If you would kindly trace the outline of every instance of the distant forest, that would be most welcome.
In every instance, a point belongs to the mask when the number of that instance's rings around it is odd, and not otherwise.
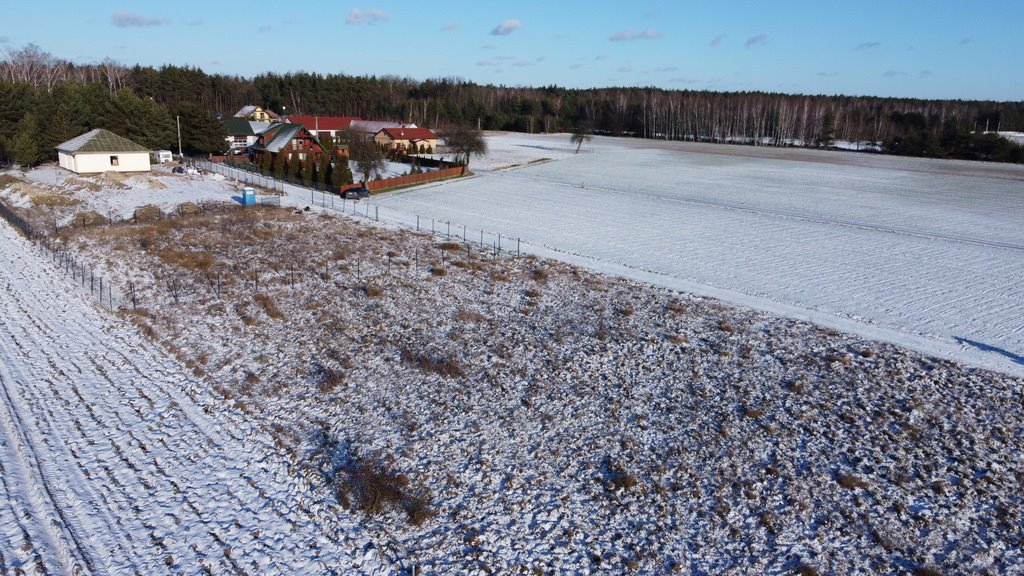
[[[154,149],[177,149],[177,126],[180,122],[183,151],[190,155],[218,152],[224,148],[224,127],[216,118],[229,117],[246,104],[256,104],[282,114],[352,116],[375,120],[403,120],[443,132],[455,126],[522,132],[561,132],[776,146],[831,146],[836,140],[880,145],[885,153],[929,157],[1024,162],[1024,148],[991,133],[997,131],[1024,131],[1024,102],[929,100],[859,96],[794,95],[762,92],[717,92],[628,87],[571,89],[554,86],[525,88],[477,84],[457,78],[418,80],[387,76],[324,75],[311,73],[262,74],[252,78],[208,74],[195,67],[127,67],[109,59],[100,64],[81,65],[55,58],[32,44],[20,50],[9,51],[0,63],[0,159],[30,165],[55,158],[55,145],[93,128],[104,127]]]

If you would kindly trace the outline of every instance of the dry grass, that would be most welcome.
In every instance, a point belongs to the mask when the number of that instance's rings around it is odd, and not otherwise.
[[[202,209],[196,204],[192,202],[186,202],[178,205],[176,209],[177,214],[182,217],[186,217],[198,215],[202,213]]]
[[[164,215],[161,209],[154,205],[144,205],[137,208],[134,212],[134,220],[138,223],[147,223],[163,219]]]
[[[70,224],[76,227],[93,227],[103,225],[108,223],[108,220],[102,215],[94,211],[86,211],[84,212],[76,213]]]
[[[407,347],[401,350],[401,359],[404,363],[418,368],[423,372],[427,374],[436,374],[447,377],[464,377],[464,370],[459,360],[453,356],[423,351],[417,351]]]
[[[841,486],[850,489],[858,488],[863,489],[867,489],[870,485],[862,478],[853,474],[840,474],[837,478],[837,480]]]
[[[41,207],[65,207],[76,206],[82,203],[80,200],[71,196],[55,194],[40,193],[42,194],[34,194],[30,195],[30,200],[34,206]]]
[[[92,192],[99,192],[103,187],[98,183],[93,181],[80,178],[69,178],[63,182],[65,187],[70,187],[75,189],[84,190]]]
[[[343,466],[335,478],[334,487],[342,506],[350,505],[370,516],[375,516],[392,509],[398,509],[405,513],[410,524],[418,526],[436,514],[430,507],[431,499],[425,492],[413,489],[407,476],[390,470],[379,463],[354,458]]]
[[[266,293],[260,292],[253,297],[254,301],[263,309],[270,318],[281,320],[285,318],[284,314],[277,305],[273,298]]]
[[[7,174],[0,174],[0,189],[6,188],[12,185],[24,182],[25,181],[21,179]]]
[[[198,252],[179,250],[162,250],[156,253],[162,262],[172,266],[189,270],[202,271],[206,271],[211,269],[216,261],[213,255],[207,252]]]

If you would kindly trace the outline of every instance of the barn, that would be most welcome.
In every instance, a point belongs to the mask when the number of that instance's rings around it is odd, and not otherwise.
[[[61,167],[80,174],[110,172],[148,172],[150,168],[150,150],[129,140],[104,129],[96,129],[56,146]]]

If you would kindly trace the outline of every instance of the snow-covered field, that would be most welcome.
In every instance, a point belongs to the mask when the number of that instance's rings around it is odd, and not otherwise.
[[[381,217],[411,223],[415,216],[521,238],[541,253],[674,288],[717,296],[731,301],[910,346],[928,352],[1024,376],[1024,171],[1024,167],[871,156],[861,154],[595,139],[578,156],[564,134],[491,139],[492,157],[474,163],[475,178],[375,198]]]
[[[876,250],[882,267],[863,260],[861,273],[891,279],[890,258],[914,271],[908,249],[924,260],[948,249],[954,261],[921,287],[897,281],[892,289],[943,290],[939,278],[975,281],[947,269],[963,264],[956,246],[1005,267],[1000,250],[1018,254],[1004,211],[1014,207],[1011,192],[962,201],[937,173],[968,174],[967,186],[1017,181],[1015,167],[917,165],[889,174],[891,159],[742,148],[696,147],[697,167],[672,146],[596,139],[575,156],[567,137],[505,136],[490,139],[492,156],[476,163],[478,177],[370,199],[384,223],[312,211],[209,210],[192,218],[81,228],[66,234],[73,255],[117,287],[133,281],[140,310],[110,314],[43,252],[0,223],[0,379],[2,385],[0,573],[178,573],[765,573],[1023,574],[1024,380],[965,367],[877,341],[651,284],[681,285],[817,320],[872,328],[870,317],[707,282],[705,278],[749,281],[756,266],[801,297],[843,289],[841,281],[815,281],[813,258],[856,257],[856,250]],[[64,223],[82,209],[129,216],[138,205],[232,200],[237,183],[160,174],[107,188],[97,177],[66,185],[66,172],[39,170],[0,192],[5,201]],[[618,274],[593,273],[549,258],[501,256],[476,243],[397,230],[387,220],[410,224],[428,190],[443,208],[433,217],[531,241],[522,248]],[[360,488],[370,479],[360,461],[388,474],[401,497],[374,515],[360,512]],[[631,178],[602,185],[577,178],[610,162],[613,149],[634,163]],[[940,342],[947,335],[926,335],[936,324],[885,326],[895,338]],[[898,180],[928,177],[939,197],[909,185],[903,203]],[[319,196],[287,188],[283,204],[303,207]],[[791,263],[804,291],[764,261]],[[822,202],[813,181],[852,192]],[[971,227],[942,216],[941,203],[953,203]],[[632,260],[656,250],[670,269]],[[925,215],[920,223],[890,213],[913,206]],[[650,174],[667,171],[680,180],[673,186]],[[719,225],[749,238],[730,242]],[[734,171],[776,191],[767,195]]]

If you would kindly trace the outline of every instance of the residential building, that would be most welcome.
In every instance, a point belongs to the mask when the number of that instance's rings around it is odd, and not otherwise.
[[[269,154],[275,157],[280,154],[284,154],[289,161],[293,155],[297,154],[300,160],[305,161],[311,157],[317,162],[324,152],[323,147],[315,136],[301,124],[281,123],[273,123],[271,127],[259,134],[255,143],[249,147],[255,161],[265,154]]]
[[[383,128],[376,133],[374,138],[376,142],[389,150],[401,153],[418,153],[422,151],[436,151],[438,137],[430,130],[426,128],[410,127],[398,127],[396,128]]]

